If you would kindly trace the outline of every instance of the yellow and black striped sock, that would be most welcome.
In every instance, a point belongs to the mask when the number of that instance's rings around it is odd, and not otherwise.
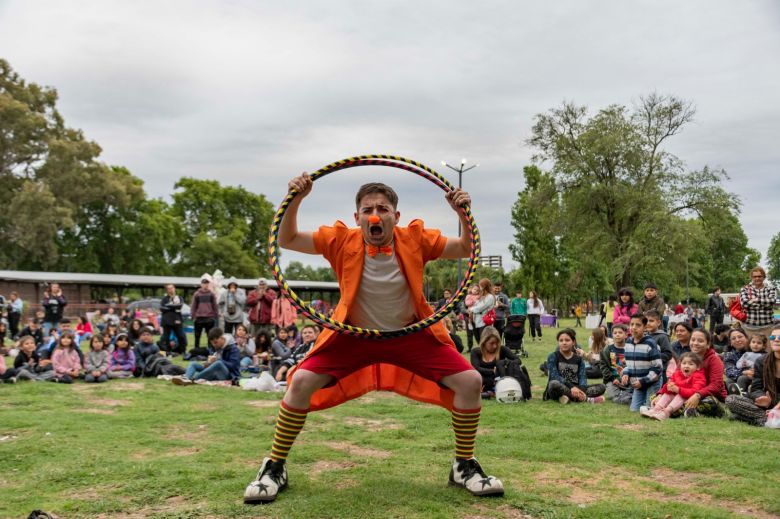
[[[469,459],[473,457],[476,437],[480,416],[480,408],[464,410],[453,408],[452,413],[452,424],[455,435],[455,456],[459,459]]]
[[[275,461],[286,460],[290,450],[297,436],[303,427],[309,410],[301,410],[293,408],[287,405],[282,400],[276,422],[274,438],[270,456],[271,459]]]

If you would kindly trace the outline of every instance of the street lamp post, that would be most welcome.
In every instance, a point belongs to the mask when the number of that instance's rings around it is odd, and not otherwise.
[[[458,173],[458,188],[462,190],[462,174],[479,166],[479,164],[475,164],[465,168],[468,159],[464,158],[460,162],[460,164],[457,168],[449,164],[445,161],[441,161],[442,165],[449,168]],[[457,286],[460,286],[461,281],[462,259],[458,257],[457,270]],[[462,232],[460,218],[458,221],[458,237],[460,238]]]

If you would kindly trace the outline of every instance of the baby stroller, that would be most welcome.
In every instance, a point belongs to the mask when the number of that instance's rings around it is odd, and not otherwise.
[[[524,349],[524,331],[526,316],[524,315],[510,315],[507,320],[504,330],[504,336],[505,346],[506,346],[522,357],[527,357],[529,356],[528,352]]]

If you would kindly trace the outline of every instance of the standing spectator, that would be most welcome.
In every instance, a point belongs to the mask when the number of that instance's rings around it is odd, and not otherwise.
[[[493,293],[493,289],[491,281],[487,278],[484,278],[479,281],[479,287],[480,291],[478,300],[471,308],[472,317],[474,322],[474,334],[477,340],[480,341],[482,329],[487,325],[483,318],[489,311],[495,307],[496,302],[496,298]]]
[[[516,295],[510,302],[510,315],[518,315],[527,316],[528,312],[528,308],[527,299],[523,297],[521,289],[518,288],[516,291]]]
[[[260,278],[256,289],[250,292],[247,297],[246,306],[250,308],[249,319],[251,329],[250,331],[251,335],[255,336],[262,330],[266,330],[269,334],[274,332],[273,325],[271,321],[272,309],[273,302],[276,298],[276,292],[268,287],[266,279]]]
[[[8,325],[11,337],[13,340],[17,340],[19,336],[19,325],[23,310],[23,301],[18,297],[18,293],[15,291],[11,291],[7,304],[8,320]]]
[[[674,315],[680,315],[684,313],[685,312],[685,308],[682,303],[683,302],[678,302],[674,309]]]
[[[272,302],[272,312],[271,321],[277,329],[295,327],[295,321],[297,318],[297,310],[288,298],[280,295]]]
[[[772,331],[774,324],[774,308],[777,298],[777,291],[775,287],[765,282],[767,272],[761,267],[754,267],[750,273],[752,282],[742,288],[739,295],[741,305],[747,316],[743,326],[749,334],[759,333],[766,336]]]
[[[229,334],[233,334],[236,326],[243,323],[244,319],[244,309],[247,300],[245,290],[239,287],[235,277],[230,277],[227,282],[227,288],[220,293],[218,303],[221,315],[224,322],[224,333]]]
[[[631,320],[631,316],[637,314],[638,310],[638,305],[634,303],[633,294],[632,290],[624,286],[618,293],[618,302],[613,313],[613,324],[623,324],[628,326]],[[631,332],[631,328],[629,326],[629,331]]]
[[[665,304],[662,298],[659,297],[657,293],[657,286],[652,281],[645,284],[643,299],[638,303],[638,313],[645,314],[648,310],[653,309],[657,311],[662,316],[665,309]]]
[[[578,327],[582,327],[582,323],[581,319],[583,314],[582,309],[582,305],[578,304],[575,303],[572,308],[572,311],[574,316],[576,320],[575,324],[575,328]]]
[[[503,286],[501,282],[497,282],[493,287],[493,293],[495,297],[495,313],[496,317],[493,326],[497,330],[500,337],[503,338],[504,329],[506,324],[506,317],[510,307],[510,302],[508,297],[502,290]]]
[[[187,338],[183,330],[183,319],[181,311],[183,304],[182,298],[177,294],[175,285],[171,284],[166,284],[166,295],[162,298],[160,303],[162,332],[160,339],[160,346],[162,350],[185,354],[187,347]],[[176,338],[176,349],[171,349],[170,344],[170,340],[172,332]]]
[[[200,336],[204,331],[208,334],[209,331],[217,325],[217,320],[219,316],[217,300],[214,294],[209,288],[210,282],[208,278],[202,277],[200,287],[193,295],[191,302],[191,312],[194,322],[194,348],[200,348]]]
[[[52,283],[50,290],[45,290],[43,299],[41,303],[45,311],[43,326],[43,333],[46,337],[52,328],[59,329],[59,324],[63,317],[64,309],[67,305],[67,301],[63,294],[59,284],[57,283]]]
[[[444,289],[442,298],[438,300],[435,306],[435,311],[437,311],[446,304],[446,303],[451,297],[451,290],[449,289]]]
[[[725,312],[725,303],[721,295],[721,288],[716,286],[707,301],[706,308],[705,310],[710,319],[709,326],[709,332],[714,334],[715,327],[723,323]]]
[[[612,337],[612,329],[614,322],[614,310],[617,305],[617,296],[614,294],[610,294],[606,302],[602,303],[602,309],[601,311],[603,324],[605,324],[607,329],[607,337]]]
[[[529,291],[529,294],[527,310],[529,323],[529,328],[532,342],[537,336],[540,343],[542,340],[541,316],[545,311],[544,306],[541,300],[537,295],[535,291]]]
[[[669,304],[665,304],[665,308],[664,312],[662,316],[662,324],[664,332],[668,334],[669,332],[669,326],[670,318],[674,315],[674,310]]]

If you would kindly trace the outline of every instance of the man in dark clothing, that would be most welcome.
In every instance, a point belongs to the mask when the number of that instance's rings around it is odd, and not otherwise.
[[[191,303],[191,313],[194,323],[194,334],[195,348],[200,348],[200,336],[204,331],[208,334],[209,331],[217,325],[218,311],[218,307],[217,300],[214,294],[210,289],[210,280],[205,277],[201,279],[201,286],[193,295]]]
[[[444,289],[443,292],[443,297],[437,301],[436,305],[435,306],[435,311],[437,311],[446,304],[446,303],[451,297],[451,291],[448,289]]]
[[[502,339],[506,322],[506,316],[509,311],[510,301],[507,295],[502,290],[502,282],[497,282],[493,287],[494,296],[496,301],[494,309],[495,311],[495,321],[493,325],[498,332]]]
[[[276,297],[276,292],[267,286],[267,281],[262,277],[258,282],[258,287],[247,295],[246,307],[250,309],[249,314],[249,320],[251,327],[250,334],[254,337],[261,331],[265,331],[268,333],[274,333],[274,327],[271,321],[272,305]]]
[[[658,296],[657,287],[652,281],[645,284],[644,293],[644,297],[638,304],[638,313],[644,315],[645,312],[652,309],[656,310],[662,316],[665,310],[665,304],[662,298]]]
[[[162,299],[160,303],[162,333],[160,339],[160,348],[165,351],[171,351],[182,354],[186,352],[187,343],[187,339],[182,326],[183,320],[181,312],[183,301],[176,293],[176,288],[172,283],[166,286],[166,294]],[[175,349],[170,348],[170,342],[171,332],[175,335],[177,344]]]
[[[45,311],[43,326],[43,335],[47,336],[52,328],[59,329],[59,324],[63,316],[65,306],[67,306],[67,301],[62,292],[59,283],[52,283],[50,290],[44,291],[44,296],[41,304]]]
[[[725,312],[725,303],[721,295],[721,291],[720,287],[715,287],[712,294],[709,296],[705,310],[706,314],[710,316],[709,332],[712,334],[716,326],[723,323]]]

